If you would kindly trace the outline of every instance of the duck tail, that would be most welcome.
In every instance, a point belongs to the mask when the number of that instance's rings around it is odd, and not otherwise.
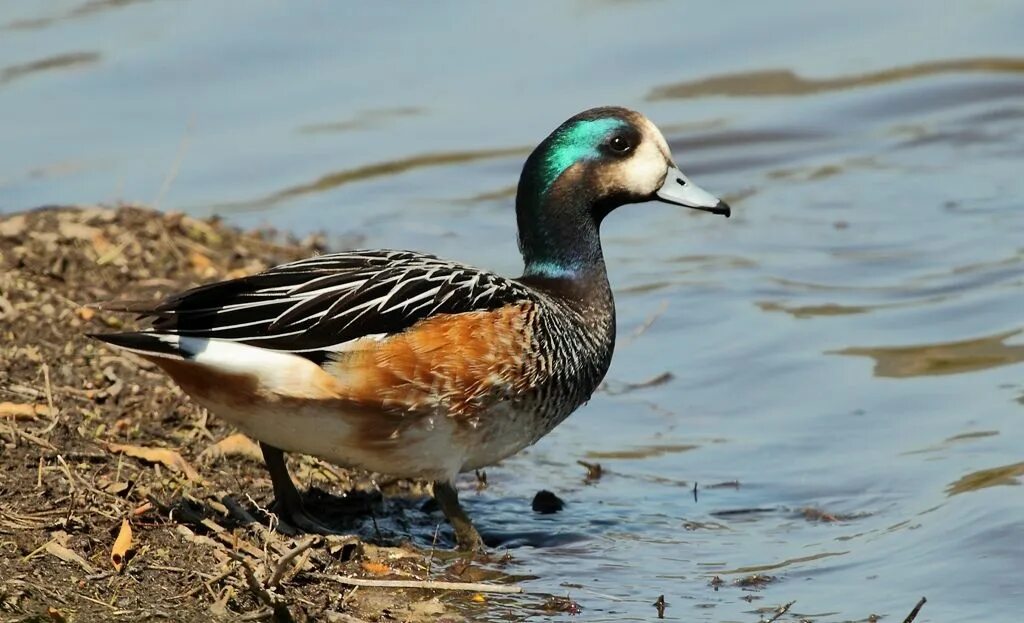
[[[183,348],[181,341],[178,335],[145,331],[107,334],[87,334],[88,337],[96,339],[116,347],[141,355],[149,357],[159,357],[183,360],[191,359],[196,355]]]

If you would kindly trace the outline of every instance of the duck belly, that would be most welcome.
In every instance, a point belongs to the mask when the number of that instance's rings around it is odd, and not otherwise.
[[[244,408],[196,397],[197,401],[253,438],[288,452],[308,454],[340,466],[363,469],[393,476],[439,480],[452,480],[456,474],[489,466],[513,455],[535,442],[554,427],[551,419],[531,408],[510,402],[499,403],[471,421],[442,414],[398,416],[382,412],[370,413],[355,406],[327,405],[321,403],[291,404],[284,408],[270,408],[261,405]]]
[[[475,422],[471,421],[459,432],[466,440],[459,444],[466,448],[460,472],[471,471],[492,465],[515,454],[538,441],[571,413],[576,407],[539,404],[534,400],[501,402],[492,407]]]
[[[371,414],[356,406],[314,403],[281,405],[278,409],[269,405],[244,408],[197,398],[198,402],[251,437],[287,452],[307,454],[344,467],[357,468],[398,477],[450,480],[461,470],[466,452],[455,423],[449,418],[438,416],[418,417],[416,422],[406,422],[389,414]]]

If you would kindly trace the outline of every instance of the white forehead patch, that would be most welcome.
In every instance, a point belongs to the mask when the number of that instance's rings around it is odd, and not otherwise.
[[[672,158],[670,150],[666,140],[661,132],[650,120],[642,116],[639,124],[642,129],[645,139],[653,140],[664,157],[666,161],[672,162]]]

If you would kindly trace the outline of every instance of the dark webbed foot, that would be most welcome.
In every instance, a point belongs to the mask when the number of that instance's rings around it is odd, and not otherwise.
[[[342,533],[323,523],[305,509],[301,502],[297,506],[283,503],[276,499],[269,509],[281,522],[277,529],[283,532],[316,534],[323,535],[333,535]]]
[[[278,518],[281,522],[292,528],[301,532],[326,535],[339,534],[339,532],[321,522],[309,513],[305,508],[300,495],[289,475],[284,459],[284,453],[279,449],[264,443],[260,441],[260,445],[269,472],[272,480],[275,499],[270,509]]]
[[[485,551],[486,546],[472,522],[459,503],[458,494],[452,483],[436,481],[433,484],[434,497],[455,532],[458,549],[468,551]]]

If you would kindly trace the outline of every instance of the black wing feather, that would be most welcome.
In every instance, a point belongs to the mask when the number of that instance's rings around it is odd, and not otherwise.
[[[366,335],[399,333],[421,320],[434,315],[489,310],[532,298],[531,291],[516,281],[463,265],[446,262],[433,256],[411,252],[383,250],[330,254],[285,264],[255,275],[198,287],[169,297],[145,312],[155,331],[236,341],[275,350],[294,352],[321,363],[335,346]]]

